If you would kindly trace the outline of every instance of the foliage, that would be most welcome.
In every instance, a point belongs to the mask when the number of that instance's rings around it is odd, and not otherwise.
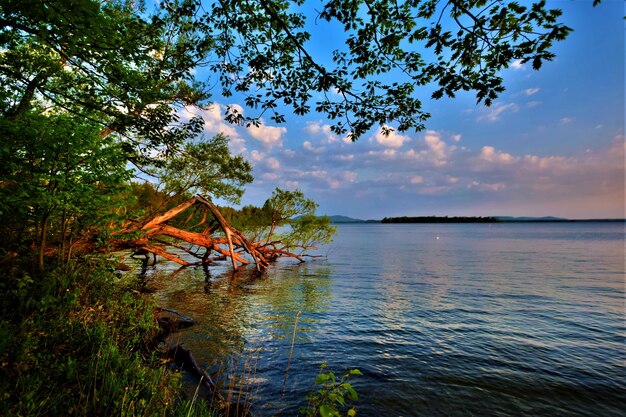
[[[332,371],[323,372],[327,365],[324,363],[314,382],[315,388],[307,395],[308,405],[300,409],[301,415],[308,417],[337,417],[344,416],[351,417],[356,416],[357,412],[355,407],[349,407],[353,402],[358,400],[357,393],[349,381],[351,377],[363,375],[358,369],[352,369],[338,379]]]
[[[46,415],[82,416],[87,415],[146,415],[165,416],[173,412],[179,381],[157,366],[161,360],[150,352],[149,346],[158,331],[154,316],[154,304],[131,291],[104,263],[94,260],[90,263],[74,264],[53,268],[38,278],[16,270],[6,273],[0,282],[0,327],[2,334],[0,346],[0,391],[4,394],[0,400],[0,414],[25,416]]]
[[[276,188],[272,193],[271,197],[265,202],[263,207],[269,214],[271,225],[278,226],[284,225],[289,220],[296,216],[300,215],[311,214],[315,212],[317,205],[313,200],[306,198],[301,190],[296,190],[292,191]]]
[[[361,0],[347,1],[325,0],[321,5],[309,6],[304,1],[266,0],[251,3],[234,0],[214,2],[205,16],[209,23],[202,31],[215,38],[215,53],[219,58],[210,68],[220,76],[224,96],[243,92],[247,105],[271,114],[271,120],[282,122],[285,117],[279,106],[290,106],[297,115],[315,111],[324,113],[334,121],[333,130],[339,134],[349,133],[354,140],[378,124],[388,133],[387,123],[397,122],[399,130],[422,129],[429,115],[422,107],[421,97],[432,90],[432,98],[453,97],[457,91],[474,91],[478,103],[489,105],[504,89],[500,72],[518,58],[523,62],[531,61],[534,69],[540,68],[543,62],[554,58],[551,48],[554,42],[564,39],[571,30],[558,22],[561,11],[547,9],[543,0],[524,7],[516,2],[477,0]],[[314,36],[307,15],[318,24],[345,33],[344,39],[333,37],[337,48],[332,50],[332,62],[327,64],[317,58],[308,43]],[[256,118],[245,116],[232,107],[229,114],[230,121],[256,123]]]
[[[42,3],[36,0],[0,0],[0,71],[0,112],[4,117],[13,118],[30,109],[36,101],[45,101],[48,106],[67,111],[98,123],[103,136],[115,131],[124,138],[126,156],[137,164],[149,157],[150,150],[174,146],[198,133],[202,123],[197,118],[185,123],[181,122],[174,108],[190,104],[203,105],[208,96],[203,85],[192,79],[190,70],[201,61],[210,46],[205,40],[195,38],[188,30],[185,5],[178,2],[164,2],[160,11],[148,17],[139,1],[53,0]]]
[[[337,228],[331,225],[331,219],[327,216],[317,216],[313,214],[305,214],[293,220],[289,224],[289,228],[285,232],[280,234],[278,238],[284,246],[285,250],[290,251],[294,251],[298,250],[303,253],[311,249],[315,249],[319,245],[330,243]]]
[[[96,226],[108,224],[115,220],[117,202],[114,197],[130,177],[120,147],[113,137],[100,138],[98,125],[66,113],[57,114],[28,111],[13,119],[0,119],[0,133],[3,138],[0,149],[0,216],[3,232],[7,238],[3,242],[3,250],[18,250],[22,244],[34,242],[39,254],[39,269],[43,267],[43,253],[51,235],[62,248],[61,252],[64,256],[78,234],[89,230]]]
[[[161,181],[162,187],[161,191],[171,196],[194,194],[202,194],[224,199],[231,202],[238,202],[243,193],[242,186],[253,181],[251,173],[253,167],[240,155],[232,156],[228,147],[228,138],[222,134],[218,134],[211,139],[190,141],[181,146],[177,152],[158,160],[156,165],[147,171]]]
[[[305,197],[304,193],[300,190],[289,191],[276,188],[262,207],[244,206],[239,211],[227,210],[226,215],[232,225],[241,230],[245,230],[251,237],[255,241],[274,246],[277,250],[303,254],[312,249],[316,249],[318,245],[330,243],[336,230],[328,216],[316,216],[317,203]]]
[[[147,213],[154,213],[165,206],[169,200],[166,194],[156,189],[152,183],[148,181],[143,182],[131,182],[129,191],[129,201],[127,205],[127,209],[131,215],[138,218],[141,217]]]
[[[238,93],[249,107],[260,109],[260,114],[245,117],[236,105],[229,108],[229,122],[259,124],[259,117],[268,111],[275,123],[286,120],[281,108],[290,107],[297,116],[315,110],[334,120],[333,130],[340,135],[348,131],[354,140],[378,124],[388,133],[388,123],[397,122],[399,130],[422,129],[429,114],[422,107],[421,97],[432,90],[432,98],[452,97],[459,91],[474,91],[478,103],[490,104],[504,89],[500,71],[516,60],[530,62],[535,69],[554,57],[552,43],[563,40],[571,30],[559,22],[560,10],[547,8],[544,0],[527,5],[511,2],[479,0],[362,0],[346,1],[326,0],[319,6],[308,5],[304,0],[219,1],[187,0],[163,0],[154,11],[147,10],[140,1],[50,0],[45,2],[0,0],[0,76],[2,80],[0,114],[11,117],[24,111],[36,96],[56,106],[98,121],[107,132],[116,131],[126,137],[127,153],[137,164],[150,157],[150,149],[172,148],[199,132],[201,121],[181,122],[177,112],[187,105],[206,105],[208,87],[194,78],[193,69],[207,66],[226,97]],[[332,62],[322,63],[308,43],[314,38],[307,15],[345,33],[332,52]]]

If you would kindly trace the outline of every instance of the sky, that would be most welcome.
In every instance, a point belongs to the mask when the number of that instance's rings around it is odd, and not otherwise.
[[[472,95],[463,93],[454,99],[426,100],[423,108],[432,114],[425,131],[394,132],[387,138],[375,129],[354,143],[332,133],[329,121],[321,114],[312,113],[302,117],[289,115],[285,124],[278,125],[263,121],[261,126],[248,128],[227,124],[223,119],[226,105],[241,103],[215,95],[213,107],[205,111],[188,108],[185,116],[200,115],[205,119],[205,135],[223,132],[231,138],[231,151],[242,154],[252,163],[255,181],[247,187],[241,204],[262,205],[274,188],[299,189],[319,204],[318,214],[343,215],[364,219],[380,219],[387,216],[557,216],[569,218],[624,218],[624,1],[606,0],[594,9],[591,0],[548,0],[548,6],[563,9],[563,22],[575,30],[567,39],[555,45],[556,60],[546,63],[539,72],[517,62],[502,73],[507,90],[489,107],[477,106]],[[321,36],[321,43],[311,45],[314,52],[323,53],[333,48],[331,35],[313,27],[313,37]],[[242,107],[243,114],[251,114],[251,110]],[[323,43],[326,49],[314,50]]]

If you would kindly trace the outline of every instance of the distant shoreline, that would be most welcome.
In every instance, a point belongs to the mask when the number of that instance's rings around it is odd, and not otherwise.
[[[454,223],[534,223],[573,223],[596,222],[626,222],[626,219],[509,219],[487,218],[446,218],[420,219],[386,218],[380,221],[383,223],[389,224],[416,223],[435,223],[439,224]]]
[[[482,223],[587,223],[596,222],[611,223],[626,222],[626,219],[621,218],[601,219],[572,219],[549,217],[537,218],[515,217],[497,217],[493,216],[485,217],[469,217],[457,216],[453,217],[443,216],[427,216],[411,217],[407,216],[397,217],[386,217],[381,220],[364,220],[348,218],[341,215],[342,219],[334,219],[331,215],[331,222],[335,224],[460,224],[467,223],[471,224]]]

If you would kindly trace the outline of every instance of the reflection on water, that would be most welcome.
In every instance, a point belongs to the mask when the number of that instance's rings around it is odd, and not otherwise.
[[[249,378],[254,382],[255,414],[274,415],[280,400],[296,313],[301,311],[286,390],[283,415],[296,415],[322,361],[338,372],[357,367],[365,373],[354,383],[361,397],[359,416],[455,415],[620,415],[626,407],[624,300],[624,224],[388,225],[341,225],[335,243],[330,247],[328,260],[301,264],[279,263],[264,274],[249,268],[232,273],[226,265],[210,269],[181,269],[163,262],[144,271],[148,288],[153,290],[160,304],[194,317],[199,324],[176,335],[192,351],[200,363],[213,371],[228,368],[232,351],[253,358],[255,371]]]

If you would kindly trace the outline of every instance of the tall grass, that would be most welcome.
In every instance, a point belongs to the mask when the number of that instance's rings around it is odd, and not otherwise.
[[[152,301],[133,291],[134,282],[124,282],[101,260],[61,266],[34,277],[18,269],[8,271],[0,280],[0,415],[13,416],[173,416],[212,415],[203,403],[180,401],[177,396],[180,387],[179,378],[162,366],[162,359],[155,354],[152,344],[159,330],[154,319],[155,306]]]

